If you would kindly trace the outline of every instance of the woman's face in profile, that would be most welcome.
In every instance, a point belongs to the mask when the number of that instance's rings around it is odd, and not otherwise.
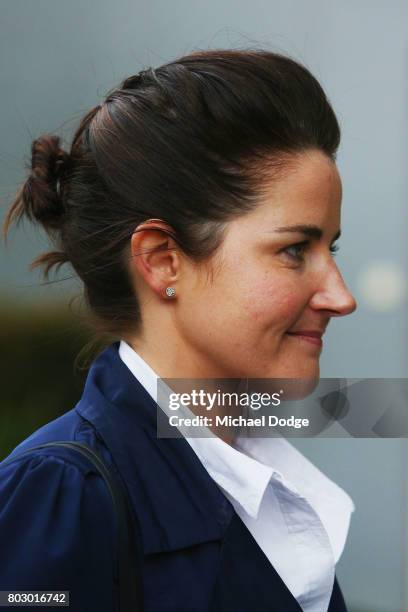
[[[285,178],[271,185],[267,195],[253,211],[229,223],[224,242],[214,257],[215,273],[211,282],[197,276],[197,269],[183,277],[179,295],[183,296],[178,305],[178,328],[193,351],[199,353],[203,376],[269,378],[315,378],[319,376],[319,362],[322,346],[319,336],[323,334],[331,318],[352,313],[356,307],[355,301],[345,284],[334,260],[332,250],[340,231],[341,181],[335,164],[319,151],[310,151],[301,155],[297,167]]]

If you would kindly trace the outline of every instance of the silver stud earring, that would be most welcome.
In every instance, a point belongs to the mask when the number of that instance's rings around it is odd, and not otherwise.
[[[166,294],[168,297],[172,297],[174,296],[176,292],[174,287],[169,286],[169,287],[166,288]]]

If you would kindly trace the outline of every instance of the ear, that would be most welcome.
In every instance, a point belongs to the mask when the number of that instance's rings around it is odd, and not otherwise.
[[[137,227],[131,238],[131,270],[136,272],[135,276],[143,279],[146,284],[159,296],[166,298],[166,287],[174,286],[180,274],[181,260],[179,246],[169,234],[174,234],[174,230],[167,224],[160,220],[152,219],[141,224]]]

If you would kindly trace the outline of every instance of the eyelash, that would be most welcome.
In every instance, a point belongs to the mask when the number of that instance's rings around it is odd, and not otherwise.
[[[287,254],[292,258],[298,261],[299,262],[303,262],[304,260],[303,256],[299,254],[295,255],[294,254],[289,252],[289,249],[295,249],[297,248],[302,249],[302,253],[310,243],[307,241],[303,241],[303,242],[297,243],[283,249],[281,252],[285,252]],[[334,257],[336,253],[339,249],[338,245],[335,244],[330,247],[330,251],[333,256]]]

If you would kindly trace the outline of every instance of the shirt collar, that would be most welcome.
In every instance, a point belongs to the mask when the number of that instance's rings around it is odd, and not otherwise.
[[[249,438],[241,437],[236,440],[237,447],[254,458],[268,465],[274,464],[274,477],[278,478],[284,485],[296,495],[304,497],[317,513],[325,528],[331,543],[335,562],[339,560],[345,545],[350,524],[351,516],[355,509],[354,502],[346,491],[329,478],[285,438],[281,437],[267,438]]]

